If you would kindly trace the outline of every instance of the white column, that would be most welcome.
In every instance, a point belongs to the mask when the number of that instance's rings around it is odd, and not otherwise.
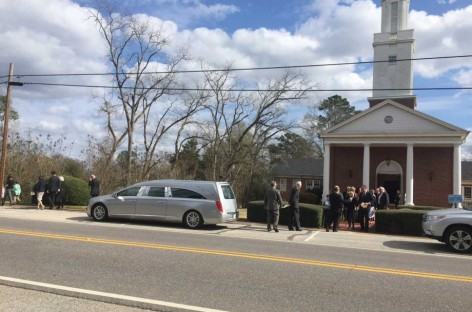
[[[330,144],[325,143],[324,146],[324,156],[323,162],[324,160],[323,175],[323,196],[322,200],[324,201],[325,197],[330,193],[329,187],[330,179],[329,180],[330,174]]]
[[[413,175],[413,166],[414,162],[413,153],[413,144],[408,144],[407,147],[407,153],[406,184],[406,196],[405,205],[410,206],[414,206],[413,199],[413,190],[414,192],[413,183],[414,182]]]
[[[453,194],[456,195],[460,195],[461,193],[461,147],[459,144],[455,144],[454,146],[453,163]],[[456,206],[457,208],[461,208],[462,206],[460,202]]]
[[[370,178],[370,144],[364,144],[363,166],[363,185],[366,185],[368,191],[370,188],[369,184]]]

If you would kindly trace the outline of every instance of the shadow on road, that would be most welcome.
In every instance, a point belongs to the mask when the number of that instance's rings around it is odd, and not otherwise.
[[[423,252],[429,254],[439,254],[439,253],[443,254],[448,252],[446,248],[445,244],[433,240],[430,242],[419,242],[397,241],[387,241],[382,244],[385,246],[393,249],[408,250],[418,252]]]
[[[148,227],[152,227],[157,226],[167,228],[178,228],[187,229],[183,224],[175,223],[164,222],[153,220],[131,219],[126,218],[126,219],[115,218],[106,220],[107,221],[99,222],[95,221],[91,218],[85,215],[85,216],[67,218],[67,220],[76,221],[76,222],[99,223],[119,225],[121,224],[126,225],[135,225]],[[200,231],[219,231],[227,229],[227,226],[223,225],[205,225],[200,228],[195,230]]]

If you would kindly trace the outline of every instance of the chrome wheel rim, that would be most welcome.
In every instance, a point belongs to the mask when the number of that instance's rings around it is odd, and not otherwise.
[[[102,220],[106,215],[106,211],[105,207],[101,206],[96,206],[94,209],[94,217],[98,220]]]
[[[459,251],[465,251],[471,249],[472,243],[472,236],[467,232],[462,230],[459,230],[452,232],[449,239],[451,246],[455,249]]]
[[[196,212],[190,212],[187,214],[186,221],[188,226],[192,228],[197,227],[200,223],[200,217],[198,213]]]

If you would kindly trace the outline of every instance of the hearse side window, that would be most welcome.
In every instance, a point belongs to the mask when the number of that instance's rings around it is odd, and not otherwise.
[[[235,197],[233,192],[230,186],[228,185],[221,185],[221,186],[223,193],[225,199],[234,199]]]
[[[165,197],[165,188],[163,187],[150,187],[149,191],[148,192],[148,196],[153,197]]]
[[[177,198],[183,198],[202,199],[206,199],[204,196],[196,192],[190,190],[178,188],[172,188],[172,197]]]
[[[138,193],[140,189],[140,187],[132,187],[121,191],[116,194],[119,196],[137,196]]]

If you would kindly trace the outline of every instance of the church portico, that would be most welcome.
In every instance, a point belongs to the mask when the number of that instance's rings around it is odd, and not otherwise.
[[[460,180],[460,171],[452,170],[455,166],[460,166],[460,141],[464,133],[460,133],[454,138],[436,134],[417,136],[413,132],[410,136],[395,137],[391,135],[380,138],[370,132],[359,137],[324,136],[325,148],[329,150],[329,161],[325,158],[324,195],[335,185],[339,185],[342,189],[348,186],[360,187],[362,185],[366,185],[371,189],[381,186],[385,187],[393,201],[396,191],[399,190],[402,198],[402,203],[406,205],[419,205],[448,206],[448,195],[461,193],[455,187],[454,180]]]

